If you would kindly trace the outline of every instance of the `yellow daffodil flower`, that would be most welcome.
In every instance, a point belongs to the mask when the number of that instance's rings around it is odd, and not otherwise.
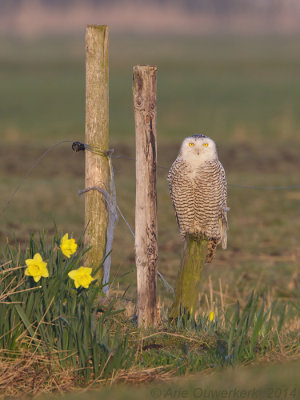
[[[68,237],[68,233],[67,233],[62,237],[61,241],[60,248],[62,252],[66,257],[70,258],[71,255],[75,253],[77,249],[77,245],[74,238],[70,239]]]
[[[47,263],[43,261],[41,255],[38,253],[36,253],[33,258],[34,259],[26,259],[25,262],[27,266],[25,273],[26,276],[32,276],[35,282],[38,282],[41,278],[42,277],[49,277],[49,273],[47,267]]]
[[[215,312],[213,311],[212,310],[209,314],[209,320],[212,321],[213,321],[215,316]]]
[[[77,289],[80,285],[81,286],[85,288],[88,288],[90,284],[94,279],[91,275],[92,271],[92,268],[84,267],[82,266],[76,270],[73,270],[68,273],[69,277],[74,280],[75,286]]]

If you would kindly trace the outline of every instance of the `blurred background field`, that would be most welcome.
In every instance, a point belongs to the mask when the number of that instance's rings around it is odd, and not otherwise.
[[[110,45],[110,139],[116,155],[134,157],[134,130],[131,87],[133,65],[147,63],[158,65],[158,149],[159,165],[168,168],[176,157],[182,138],[195,133],[205,133],[216,141],[229,183],[242,185],[285,186],[299,184],[300,119],[298,109],[300,102],[300,46],[298,37],[192,37],[115,35],[111,33]],[[12,192],[27,170],[48,147],[62,140],[84,140],[84,31],[81,37],[51,37],[24,41],[19,38],[1,38],[1,127],[2,137],[0,165],[1,181],[1,206],[4,207]],[[227,276],[225,284],[230,284],[229,276],[246,276],[247,286],[263,285],[284,293],[290,288],[298,289],[294,279],[299,252],[299,190],[274,191],[229,187],[230,225],[228,250],[224,252],[220,250],[214,263],[207,266],[205,273],[218,277]],[[84,155],[72,153],[70,142],[57,147],[45,157],[22,186],[9,206],[1,216],[1,242],[27,240],[30,233],[44,229],[51,232],[55,222],[61,231],[73,232],[76,237],[83,231],[83,198],[78,198],[77,191],[84,186]],[[158,182],[160,269],[173,284],[181,252],[181,244],[168,193],[166,169],[160,168]],[[130,224],[134,227],[135,181],[135,161],[120,158],[114,160],[118,202]],[[113,257],[114,270],[131,271],[134,280],[134,251],[132,237],[121,219],[117,225]],[[245,288],[245,279],[239,279],[240,286]]]
[[[84,31],[86,23],[111,23],[110,48],[110,142],[116,156],[135,157],[132,97],[132,66],[138,64],[154,64],[158,66],[158,155],[160,167],[158,173],[159,252],[159,269],[174,287],[182,246],[168,193],[167,170],[175,159],[182,139],[194,133],[205,133],[216,141],[220,159],[226,171],[229,185],[288,186],[299,185],[300,149],[300,36],[293,22],[299,14],[290,12],[287,20],[275,12],[261,15],[270,25],[251,25],[251,11],[244,10],[244,19],[234,19],[235,13],[211,13],[207,24],[191,22],[190,29],[169,23],[168,29],[155,29],[154,23],[146,25],[144,30],[137,24],[122,26],[103,8],[89,20],[89,10],[78,22],[65,30],[55,27],[43,30],[39,13],[36,22],[32,13],[32,27],[26,24],[26,2],[15,2],[22,5],[13,12],[7,5],[6,13],[11,18],[0,39],[0,129],[1,135],[0,158],[0,209],[4,207],[27,170],[48,147],[60,141],[84,140],[85,77],[84,56]],[[228,186],[229,228],[228,251],[219,250],[212,264],[206,265],[202,280],[201,302],[209,297],[208,282],[210,278],[213,291],[212,304],[222,292],[227,305],[239,299],[243,305],[252,289],[272,299],[299,301],[300,295],[299,271],[300,189],[260,190]],[[70,142],[57,147],[45,157],[23,184],[9,206],[0,216],[0,242],[2,247],[8,242],[23,245],[31,234],[44,230],[51,235],[56,224],[60,232],[69,232],[78,238],[84,228],[84,199],[78,197],[77,192],[84,187],[84,155],[72,153]],[[116,228],[112,259],[112,275],[117,289],[134,301],[135,294],[134,241],[121,219]],[[120,158],[114,160],[118,204],[130,224],[134,227],[135,187],[135,163],[131,160]],[[160,301],[169,304],[170,296],[159,283]],[[69,15],[57,6],[42,15]],[[41,13],[47,5],[37,1],[28,3]],[[290,329],[299,329],[299,320],[294,319]],[[122,22],[122,2],[113,2],[120,5],[119,18]],[[64,8],[72,15],[71,1]],[[185,18],[195,12],[185,10]],[[74,2],[79,7],[84,3]],[[128,17],[124,10],[124,20]]]

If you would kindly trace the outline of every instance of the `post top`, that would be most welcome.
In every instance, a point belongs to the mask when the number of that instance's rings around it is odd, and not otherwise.
[[[104,25],[92,24],[88,24],[86,27],[86,29],[93,29],[100,30],[100,31],[108,29],[108,25]]]
[[[133,67],[133,71],[137,71],[141,70],[139,71],[150,70],[157,71],[158,69],[159,68],[155,65],[136,65]]]

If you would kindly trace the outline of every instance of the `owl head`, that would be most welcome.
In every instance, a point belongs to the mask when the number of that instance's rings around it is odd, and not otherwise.
[[[197,161],[201,162],[208,161],[217,160],[218,156],[215,142],[210,138],[204,135],[200,134],[196,134],[191,136],[184,139],[180,148],[179,157],[186,160]]]

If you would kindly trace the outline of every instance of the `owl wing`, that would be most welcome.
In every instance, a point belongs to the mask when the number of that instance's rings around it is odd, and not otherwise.
[[[225,171],[221,163],[219,161],[219,166],[221,185],[223,203],[220,211],[219,218],[219,226],[221,238],[222,248],[225,249],[227,248],[227,231],[228,227],[227,212],[230,210],[227,206],[227,183],[226,178]]]
[[[169,171],[168,175],[169,189],[172,202],[180,232],[181,236],[185,237],[186,233],[188,233],[194,223],[194,207],[193,202],[194,200],[193,187],[189,173],[191,172],[189,167],[185,161],[181,159],[176,159],[172,165]]]

